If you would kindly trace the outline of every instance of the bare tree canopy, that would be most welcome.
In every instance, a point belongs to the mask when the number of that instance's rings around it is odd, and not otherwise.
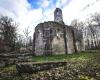
[[[92,16],[85,20],[85,22],[77,21],[79,20],[75,19],[71,22],[71,27],[72,25],[74,29],[75,28],[79,30],[81,30],[81,31],[83,34],[84,41],[83,39],[84,43],[84,47],[85,45],[87,49],[92,49],[99,48],[100,40],[100,13],[96,13],[92,15]]]
[[[94,27],[99,27],[100,29],[100,13],[95,13],[95,14],[91,16],[91,21]]]
[[[3,39],[3,41],[7,44],[5,45],[11,48],[11,50],[14,50],[16,37],[17,33],[16,34],[16,29],[18,25],[12,20],[13,19],[6,16],[1,16],[0,19],[0,27],[1,35]]]
[[[30,32],[29,27],[28,27],[24,29],[23,32],[25,36],[26,39],[25,44],[26,49],[29,43],[29,35],[31,31]]]
[[[72,26],[77,29],[80,30],[82,30],[85,24],[84,23],[84,22],[79,21],[76,19],[75,19],[71,22],[71,26]]]

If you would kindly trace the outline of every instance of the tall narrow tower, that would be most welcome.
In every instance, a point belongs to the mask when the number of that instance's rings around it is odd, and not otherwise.
[[[54,21],[55,21],[59,23],[63,24],[63,23],[62,10],[60,8],[56,8],[54,12]]]

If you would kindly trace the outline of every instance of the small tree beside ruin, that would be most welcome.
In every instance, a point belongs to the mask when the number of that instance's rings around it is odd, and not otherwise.
[[[17,26],[18,26],[13,20],[13,19],[6,16],[1,16],[0,19],[0,28],[2,39],[2,40],[5,44],[5,48],[9,50],[7,51],[14,51],[15,49],[15,43],[17,32],[16,34]]]

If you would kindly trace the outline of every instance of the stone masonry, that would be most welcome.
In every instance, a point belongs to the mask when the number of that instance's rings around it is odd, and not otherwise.
[[[65,25],[63,21],[62,14],[62,13],[61,9],[57,8],[56,9],[54,13],[54,21],[50,21],[38,24],[35,28],[35,31],[33,37],[33,54],[36,55],[55,55],[66,54],[70,54],[74,53],[78,51],[81,51],[82,39],[82,34],[79,33],[79,31],[74,29],[73,27]]]

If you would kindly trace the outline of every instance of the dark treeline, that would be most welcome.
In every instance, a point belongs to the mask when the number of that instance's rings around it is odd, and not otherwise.
[[[17,36],[16,29],[17,31],[17,27],[18,25],[12,20],[13,19],[6,16],[1,16],[0,19],[0,50],[3,51],[14,51],[15,49],[15,43]]]
[[[20,51],[21,47],[23,50],[26,50],[26,45],[27,47],[32,46],[32,39],[30,35],[29,37],[29,33],[26,32],[29,31],[28,27],[26,31],[26,28],[25,31],[22,32],[26,35],[25,36],[24,38],[24,36],[25,35],[22,35],[18,33],[18,27],[19,27],[18,23],[17,23],[11,18],[7,16],[1,16],[0,19],[0,52],[9,52],[16,51]],[[25,39],[26,36],[27,38],[27,42],[26,40],[25,42],[26,37]]]

